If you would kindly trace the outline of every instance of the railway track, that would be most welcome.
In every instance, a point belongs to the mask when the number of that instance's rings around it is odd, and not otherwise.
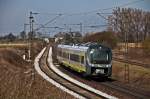
[[[47,62],[47,58],[49,53],[49,49],[47,48],[44,53],[40,59],[39,63],[40,63],[39,65],[41,69],[45,74],[56,82],[75,93],[80,96],[76,98],[82,97],[84,99],[84,98],[93,99],[94,96],[94,99],[107,98],[103,96],[91,91],[88,89],[81,87],[81,86],[74,83],[66,79],[55,72],[50,68],[51,67],[47,65],[50,63]],[[97,85],[99,88],[99,85],[111,88],[111,90],[114,90],[119,92],[124,93],[127,95],[129,95],[130,99],[132,96],[132,98],[141,99],[149,99],[149,94],[142,92],[136,89],[127,87],[119,84],[120,83],[114,82],[108,82],[110,81],[103,82],[99,82],[92,80],[89,81],[89,82],[93,84],[93,85]],[[83,79],[81,76],[81,78],[79,77],[74,77],[76,78]],[[72,78],[72,74],[73,73],[69,74]],[[87,82],[87,83],[88,85],[88,81],[87,81],[82,83],[84,83],[87,84],[85,83]],[[69,72],[67,71],[65,70],[65,72]],[[77,76],[79,75],[74,75]],[[58,68],[60,68],[59,66]]]
[[[104,79],[92,78],[86,79],[78,73],[69,69],[64,66],[59,66],[59,68],[60,70],[68,75],[69,75],[74,78],[77,79],[82,82],[95,88],[99,90],[104,90],[104,92],[106,92],[116,96],[122,99],[129,99],[127,98],[134,99],[149,99],[150,95],[149,92],[141,90],[137,89],[139,88],[132,87],[123,83],[120,82],[113,79],[107,78],[109,79]]]
[[[118,96],[121,98],[126,99],[130,98],[133,99],[131,98],[136,99],[149,99],[150,95],[149,96],[149,92],[148,92],[141,90],[138,89],[127,85],[124,85],[124,84],[109,78],[110,79],[104,79],[92,78],[86,79],[78,73],[71,71],[65,67],[63,66],[59,66],[59,68],[60,70],[68,75],[69,75],[74,78],[77,79],[82,82],[98,89],[99,89],[103,90],[102,89],[106,90],[106,92],[109,90],[111,94],[114,93],[113,95]],[[101,87],[103,86],[104,88]]]
[[[120,62],[128,63],[128,64],[140,66],[147,68],[150,68],[150,64],[143,63],[137,62],[132,61],[128,60],[115,57],[113,57],[113,60]]]
[[[119,91],[128,94],[126,95],[130,95],[137,99],[149,99],[150,96],[148,92],[143,91],[136,88],[132,88],[128,86],[123,85],[117,82],[107,82],[103,83],[100,83],[103,85],[111,88]]]
[[[112,95],[116,95],[116,97],[119,93],[119,97],[124,99],[128,98],[139,99],[149,99],[150,95],[149,92],[148,92],[141,90],[138,89],[127,85],[125,85],[119,82],[112,79],[96,79],[98,78],[85,79],[80,75],[78,73],[70,71],[71,70],[64,68],[66,67],[59,66],[59,69],[68,75],[69,75],[74,78],[77,79],[82,82],[89,85],[94,87],[98,89],[102,89],[106,90],[107,93],[108,89],[110,91],[111,89],[112,93],[115,93]],[[104,87],[106,88],[102,88],[102,86]]]
[[[115,98],[115,97],[107,95],[105,96],[106,95],[101,95],[97,93],[96,93],[91,90],[81,87],[81,86],[74,83],[66,79],[65,79],[61,76],[55,72],[48,66],[47,59],[49,51],[49,47],[47,47],[47,48],[41,57],[39,61],[39,66],[42,72],[48,76],[50,78],[56,82],[60,85],[71,91],[72,93],[76,94],[76,98],[84,98],[82,99],[86,98],[89,99],[93,99],[94,96],[94,99],[109,98]]]

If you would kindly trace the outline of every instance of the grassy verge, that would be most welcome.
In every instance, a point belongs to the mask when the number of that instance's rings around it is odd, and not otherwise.
[[[64,92],[52,85],[35,72],[35,79],[33,79],[32,70],[33,72],[33,62],[31,63],[25,63],[27,62],[22,59],[22,53],[24,53],[24,49],[19,49],[15,47],[16,48],[0,48],[0,88],[0,99],[70,99],[74,98],[70,95]],[[43,44],[39,42],[37,42],[32,44],[32,55],[31,59],[34,60],[35,56],[40,52],[43,46]]]
[[[24,74],[23,76],[23,71],[15,72],[13,72],[6,70],[1,69],[4,71],[2,71],[3,75],[1,75],[1,77],[0,84],[1,82],[0,91],[0,99],[66,99],[73,98],[73,97],[62,91],[57,88],[46,81],[37,74],[36,73],[35,78],[33,81],[31,74]]]

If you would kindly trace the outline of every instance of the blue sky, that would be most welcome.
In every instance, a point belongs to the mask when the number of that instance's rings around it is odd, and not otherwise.
[[[28,23],[29,21],[28,16],[29,18],[29,12],[31,11],[41,13],[39,14],[34,16],[35,18],[35,22],[38,23],[43,24],[52,19],[57,16],[52,14],[53,13],[65,13],[65,15],[63,15],[57,19],[53,22],[47,25],[47,26],[51,27],[55,26],[64,27],[64,24],[76,24],[81,23],[84,25],[97,25],[106,24],[105,20],[104,20],[97,15],[95,14],[100,11],[97,10],[99,9],[103,9],[112,7],[116,7],[120,5],[125,4],[129,2],[136,1],[134,0],[0,0],[0,34],[3,35],[6,33],[10,33],[10,32],[18,34],[19,32],[23,31],[23,25],[24,23]],[[150,11],[150,0],[143,0],[143,1],[126,6],[124,7],[129,7],[142,9],[148,11]],[[47,33],[51,33],[52,36],[55,32],[64,31],[68,31],[66,30],[57,30],[52,28],[50,29],[43,29],[40,31]],[[79,31],[79,26],[68,25],[69,28],[72,28],[73,31]],[[88,28],[84,29],[83,27],[83,32],[88,32],[95,31],[95,29]],[[66,14],[70,14],[72,13],[81,13],[81,14],[69,16]],[[96,12],[90,13],[87,15],[88,14],[83,14],[83,12],[95,11],[96,9]],[[102,12],[112,12],[112,10],[102,10]],[[33,27],[35,28],[39,27],[37,26]],[[29,30],[27,26],[27,31]]]

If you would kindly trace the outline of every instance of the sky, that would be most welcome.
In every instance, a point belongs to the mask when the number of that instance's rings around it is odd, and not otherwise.
[[[53,35],[58,32],[63,31],[69,31],[70,27],[73,31],[78,31],[80,30],[80,26],[75,24],[77,24],[82,23],[83,28],[82,32],[90,32],[99,31],[105,29],[104,27],[96,28],[98,29],[92,28],[88,28],[88,26],[95,25],[105,25],[106,23],[107,22],[95,13],[101,12],[106,13],[111,13],[113,9],[105,10],[103,9],[107,8],[116,7],[129,3],[132,3],[123,7],[137,8],[141,9],[145,11],[150,11],[150,0],[99,0],[0,0],[0,35],[4,35],[9,33],[11,32],[15,34],[19,34],[20,32],[24,30],[24,25],[25,23],[29,24],[29,15],[30,11],[38,13],[40,14],[34,15],[33,15],[35,22],[34,28],[38,28],[39,26],[35,24],[44,24],[58,16],[57,14],[62,14],[61,16],[57,18],[52,22],[46,25],[48,27],[61,27],[61,29],[52,28],[42,29],[38,31],[45,33],[50,33],[48,34]],[[26,31],[29,31],[29,26],[27,26]],[[133,1],[138,1],[136,2]],[[135,2],[133,3],[130,2]],[[103,15],[106,16],[108,15]]]

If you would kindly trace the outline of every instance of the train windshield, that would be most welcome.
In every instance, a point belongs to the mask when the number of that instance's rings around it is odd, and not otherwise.
[[[110,52],[109,52],[105,50],[96,49],[92,49],[90,52],[90,59],[91,63],[96,64],[109,64],[110,62]]]

